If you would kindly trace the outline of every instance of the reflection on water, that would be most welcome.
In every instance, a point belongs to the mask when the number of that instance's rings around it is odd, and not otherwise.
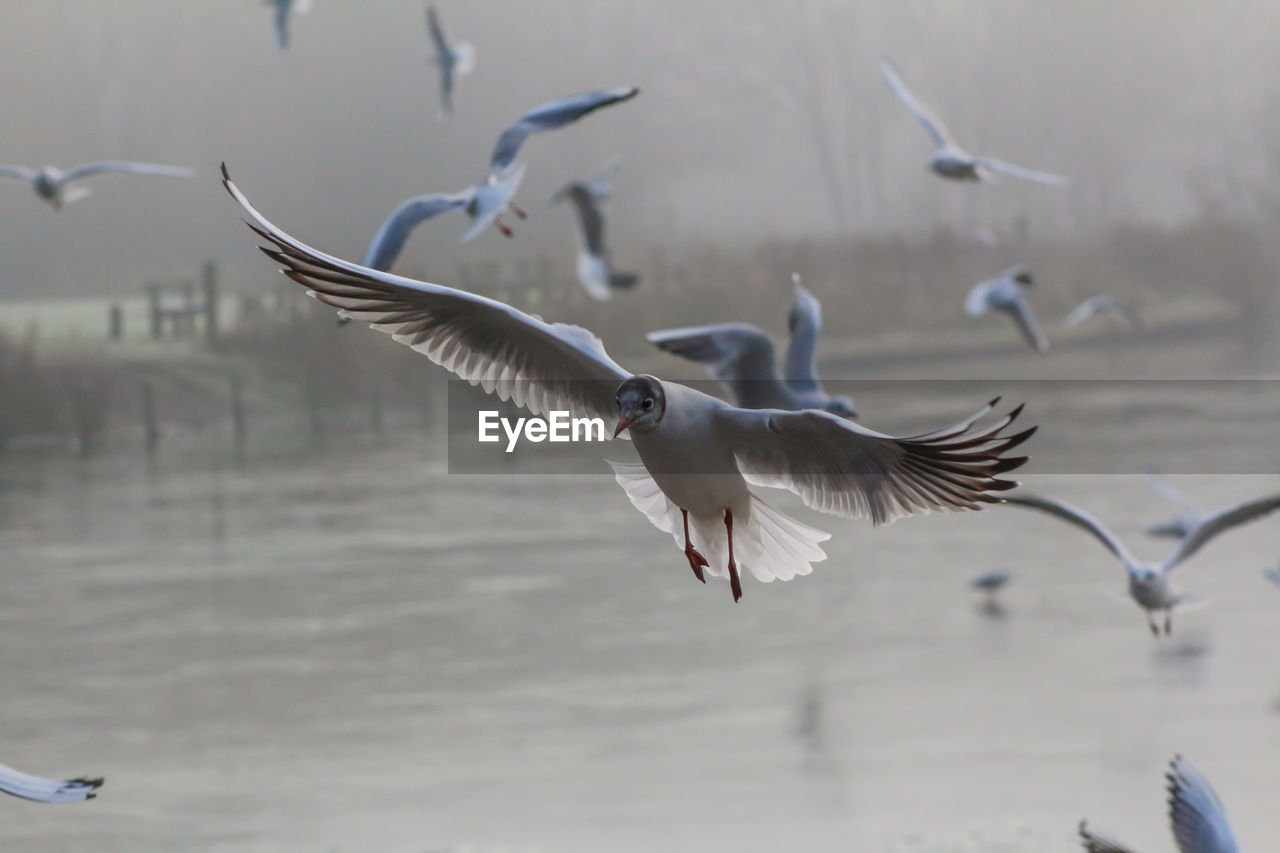
[[[669,537],[646,525],[608,475],[448,476],[428,441],[401,435],[383,449],[216,469],[109,458],[88,463],[6,458],[0,500],[3,761],[44,774],[106,773],[108,786],[92,805],[54,809],[1,801],[3,850],[452,850],[702,850],[1069,851],[1081,816],[1123,835],[1140,849],[1168,849],[1159,774],[1170,755],[1182,751],[1213,778],[1248,849],[1276,849],[1280,827],[1271,817],[1277,751],[1273,635],[1280,609],[1256,575],[1259,560],[1273,555],[1277,521],[1263,522],[1214,542],[1178,572],[1187,590],[1215,597],[1214,607],[1182,617],[1171,640],[1152,641],[1138,609],[1107,599],[1124,586],[1120,567],[1084,533],[1013,510],[907,520],[883,529],[811,515],[784,497],[777,503],[833,532],[828,561],[796,583],[748,584],[743,603],[693,581]],[[1139,524],[1160,505],[1139,476],[1034,476],[1032,486],[1081,504],[1113,524],[1140,555],[1159,555],[1167,545],[1140,539]],[[1280,478],[1210,475],[1178,479],[1210,507],[1280,487]],[[1000,619],[978,608],[967,579],[997,562],[1017,573]]]

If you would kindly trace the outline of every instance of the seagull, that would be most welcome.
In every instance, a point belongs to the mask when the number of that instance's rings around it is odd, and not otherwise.
[[[0,764],[0,791],[21,798],[40,802],[55,803],[80,802],[97,797],[97,790],[104,782],[103,777],[91,778],[84,777],[62,780],[39,777],[26,774],[4,765]]]
[[[936,147],[928,165],[931,171],[943,178],[959,181],[993,180],[997,172],[1016,178],[1057,186],[1067,185],[1070,180],[1061,176],[1029,169],[992,158],[974,156],[959,146],[941,121],[916,99],[889,60],[881,59],[882,73],[897,97],[923,127]]]
[[[0,178],[21,181],[31,184],[36,194],[50,203],[55,210],[60,210],[63,206],[80,200],[91,194],[89,187],[68,187],[69,183],[100,174],[111,173],[141,174],[174,177],[195,177],[195,169],[137,162],[117,161],[102,161],[77,166],[64,172],[53,166],[46,166],[36,169],[15,165],[0,164]]]
[[[1065,316],[1063,323],[1069,327],[1075,327],[1095,316],[1104,315],[1115,317],[1130,325],[1135,331],[1143,328],[1141,320],[1134,309],[1129,305],[1118,301],[1108,295],[1098,294],[1087,298]]]
[[[734,601],[742,598],[739,564],[762,582],[808,574],[825,555],[819,544],[831,536],[784,515],[751,493],[749,484],[789,489],[815,510],[843,517],[869,517],[874,524],[935,510],[980,509],[1017,484],[998,476],[1026,464],[1027,458],[1004,455],[1033,435],[1035,427],[1004,436],[1023,407],[978,426],[998,399],[951,426],[907,438],[881,434],[821,411],[742,410],[681,384],[629,373],[608,356],[600,339],[582,327],[540,320],[505,303],[471,293],[368,269],[321,252],[288,235],[260,214],[231,180],[224,163],[223,183],[248,216],[248,224],[267,244],[260,249],[317,300],[385,332],[461,378],[538,415],[565,410],[575,417],[618,418],[613,437],[629,432],[641,464],[613,463],[615,477],[635,506],[658,528],[672,535],[697,579],[728,574]]]
[[[970,586],[974,589],[985,593],[987,597],[986,603],[989,608],[998,607],[996,596],[998,592],[1011,580],[1012,576],[1008,570],[1002,569],[993,569],[978,576],[971,581]]]
[[[1147,535],[1159,538],[1183,539],[1206,516],[1201,507],[1185,493],[1173,486],[1161,475],[1148,473],[1146,478],[1150,486],[1169,501],[1181,507],[1181,513],[1167,520],[1148,524],[1145,529]]]
[[[289,23],[292,12],[304,13],[310,10],[310,0],[265,0],[266,5],[274,6],[274,28],[278,50],[284,51],[289,47]]]
[[[577,266],[578,279],[589,295],[598,300],[609,300],[614,290],[631,288],[639,281],[637,273],[618,273],[613,270],[608,249],[604,245],[605,224],[600,205],[611,194],[611,179],[621,163],[617,158],[613,158],[601,173],[587,182],[577,181],[566,185],[551,197],[551,203],[557,203],[567,199],[574,205],[579,221]]]
[[[499,220],[501,213],[509,207],[519,218],[525,218],[525,212],[511,203],[524,175],[525,165],[515,160],[524,141],[530,134],[565,126],[599,109],[628,100],[638,94],[638,88],[630,87],[590,92],[541,105],[527,112],[500,135],[491,157],[490,169],[481,182],[460,192],[426,195],[408,199],[396,208],[378,230],[365,255],[364,266],[381,271],[390,270],[413,229],[426,220],[454,210],[464,210],[474,221],[460,239],[464,242],[470,241],[492,223],[506,237],[514,236],[512,230]]]
[[[446,38],[438,18],[434,5],[428,5],[426,11],[429,33],[436,51],[433,60],[440,70],[441,98],[439,113],[441,119],[448,119],[453,114],[452,96],[455,79],[468,75],[474,69],[475,59],[475,51],[470,43],[461,41],[450,44]]]
[[[1187,602],[1170,578],[1172,570],[1197,552],[1210,540],[1229,529],[1260,518],[1280,508],[1280,495],[1273,495],[1242,502],[1207,516],[1188,532],[1168,558],[1162,564],[1139,562],[1114,534],[1092,515],[1068,503],[1024,493],[1006,496],[1005,503],[1038,510],[1077,526],[1092,534],[1126,567],[1129,595],[1145,611],[1149,628],[1154,636],[1159,636],[1159,630],[1153,618],[1154,611],[1164,610],[1164,632],[1167,636],[1171,631],[1173,608]]]
[[[1026,296],[1034,283],[1031,273],[1023,266],[1017,265],[1007,269],[999,276],[974,286],[966,299],[965,310],[969,316],[982,316],[992,309],[1003,311],[1011,316],[1030,345],[1039,353],[1046,354],[1050,349],[1050,344],[1037,321]]]
[[[1264,576],[1273,583],[1280,587],[1280,567],[1274,567],[1264,571]]]
[[[1178,755],[1171,761],[1165,777],[1171,828],[1180,853],[1239,853],[1239,847],[1226,816],[1225,809],[1209,782],[1189,761]],[[1084,849],[1090,853],[1134,853],[1132,848],[1088,830],[1087,821],[1081,821],[1078,830]]]
[[[646,338],[660,349],[706,365],[710,374],[725,383],[737,406],[748,409],[821,410],[849,419],[856,417],[853,401],[848,396],[828,394],[818,382],[816,368],[816,347],[822,324],[821,303],[802,284],[798,274],[793,273],[794,302],[788,320],[790,335],[785,378],[779,372],[771,339],[758,327],[744,323],[728,323],[663,330],[649,333]]]

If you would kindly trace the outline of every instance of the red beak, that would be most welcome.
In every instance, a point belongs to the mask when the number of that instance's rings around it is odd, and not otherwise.
[[[630,426],[634,419],[623,416],[619,420],[614,433],[615,438],[619,436],[621,432]]]

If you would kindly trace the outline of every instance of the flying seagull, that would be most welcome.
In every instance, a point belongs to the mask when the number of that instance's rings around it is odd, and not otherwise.
[[[1012,574],[1007,569],[993,569],[974,578],[969,584],[972,588],[986,594],[986,608],[991,609],[998,609],[997,593],[1011,580]]]
[[[1024,493],[1005,497],[1005,503],[1041,511],[1081,528],[1092,534],[1125,566],[1128,580],[1128,591],[1133,600],[1145,611],[1149,628],[1154,636],[1159,636],[1159,630],[1153,618],[1154,611],[1163,610],[1165,614],[1164,631],[1167,636],[1171,631],[1173,609],[1187,601],[1171,580],[1171,571],[1197,552],[1211,539],[1232,528],[1260,518],[1280,508],[1280,494],[1242,502],[1205,517],[1183,538],[1169,557],[1162,564],[1139,562],[1118,538],[1096,518],[1083,510],[1068,503]]]
[[[293,12],[304,13],[310,10],[310,0],[265,0],[265,4],[274,7],[274,14],[273,23],[277,46],[280,51],[286,51],[289,46],[289,29],[290,17]]]
[[[614,290],[632,288],[640,278],[637,273],[620,273],[613,270],[609,251],[604,244],[605,223],[600,204],[611,194],[611,179],[621,161],[614,157],[602,172],[589,181],[575,181],[563,187],[552,196],[551,202],[571,201],[577,215],[579,227],[578,235],[577,276],[587,293],[597,300],[609,300]]]
[[[1130,305],[1120,302],[1107,295],[1099,294],[1087,298],[1066,315],[1063,322],[1067,327],[1075,327],[1096,316],[1104,315],[1114,317],[1126,323],[1135,330],[1141,330],[1143,326],[1140,318]]]
[[[974,286],[966,298],[965,309],[969,316],[981,316],[992,310],[998,310],[1006,313],[1012,318],[1027,341],[1038,353],[1047,354],[1051,347],[1029,304],[1028,293],[1034,282],[1032,275],[1025,267],[1018,265],[1007,269],[997,277]]]
[[[261,216],[233,183],[223,165],[224,185],[248,215],[250,227],[269,245],[261,249],[313,297],[392,336],[468,382],[539,415],[564,410],[574,417],[617,418],[613,437],[629,431],[641,464],[614,464],[615,475],[633,503],[661,530],[671,533],[698,580],[727,573],[735,602],[742,596],[738,562],[762,582],[811,573],[811,564],[826,558],[819,544],[830,536],[780,513],[751,493],[749,483],[795,491],[811,509],[844,517],[870,517],[874,524],[935,510],[980,509],[1016,483],[998,477],[1023,465],[1027,458],[1005,456],[1036,430],[1004,435],[1023,407],[982,425],[976,423],[991,412],[996,400],[954,425],[920,435],[893,438],[820,411],[742,410],[680,384],[629,372],[610,359],[598,337],[582,327],[543,321],[499,301],[463,291],[371,270],[320,252],[288,235]]]
[[[63,803],[80,802],[97,797],[97,790],[104,782],[103,778],[88,778],[84,777],[62,780],[33,776],[0,764],[0,791],[19,798],[48,803]]]
[[[827,394],[817,378],[816,351],[822,324],[821,303],[802,285],[799,275],[793,273],[794,301],[788,320],[790,335],[785,376],[779,374],[772,342],[766,333],[754,325],[743,323],[728,323],[663,330],[649,333],[647,339],[662,350],[706,365],[710,373],[725,384],[737,406],[748,409],[823,410],[844,418],[856,418],[853,401],[848,396]]]
[[[50,166],[33,169],[21,166],[0,164],[0,178],[21,181],[31,184],[36,194],[50,203],[55,210],[60,210],[63,206],[80,200],[91,194],[90,188],[81,186],[67,187],[70,183],[99,174],[114,173],[138,174],[174,177],[192,177],[196,174],[194,169],[146,163],[121,161],[102,161],[77,166],[66,171]]]
[[[1166,520],[1148,524],[1145,529],[1147,535],[1159,538],[1183,539],[1206,516],[1202,508],[1186,494],[1173,486],[1161,475],[1148,473],[1147,480],[1152,489],[1168,500],[1181,508],[1180,513]]]
[[[936,148],[929,162],[929,168],[940,177],[960,181],[992,180],[997,172],[1012,177],[1057,186],[1067,185],[1070,180],[1061,176],[1029,169],[992,158],[975,156],[967,152],[956,142],[942,122],[935,116],[914,96],[889,60],[881,59],[882,73],[897,97],[923,127]]]
[[[1171,761],[1165,777],[1171,828],[1180,853],[1239,853],[1239,847],[1226,816],[1225,809],[1209,782],[1190,762],[1178,755]],[[1089,830],[1086,821],[1081,821],[1078,830],[1084,849],[1090,853],[1134,853],[1132,848]]]
[[[381,271],[390,269],[413,230],[424,221],[453,210],[464,210],[474,221],[461,238],[463,242],[473,239],[491,223],[505,236],[512,237],[512,230],[499,220],[501,213],[509,207],[522,219],[526,214],[511,202],[523,178],[525,166],[515,160],[521,146],[530,134],[565,126],[599,109],[628,100],[639,93],[636,87],[591,92],[544,104],[527,112],[500,135],[491,157],[490,169],[481,182],[460,192],[419,196],[404,201],[380,226],[365,255],[364,266]]]
[[[451,117],[453,109],[452,96],[456,79],[466,76],[473,70],[475,62],[475,52],[471,43],[460,41],[452,44],[447,40],[435,9],[434,5],[428,5],[426,11],[428,30],[436,51],[433,61],[440,70],[441,97],[438,115],[443,119]]]

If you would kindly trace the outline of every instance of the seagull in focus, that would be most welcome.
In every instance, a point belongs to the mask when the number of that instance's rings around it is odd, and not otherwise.
[[[793,273],[794,302],[788,318],[790,337],[784,376],[779,371],[772,342],[767,334],[753,324],[728,323],[654,331],[645,337],[660,349],[707,366],[708,372],[724,384],[737,406],[747,409],[820,410],[851,419],[856,417],[853,401],[848,396],[827,394],[817,378],[816,351],[822,324],[821,303],[802,284],[798,274]]]
[[[1108,295],[1098,294],[1087,298],[1066,315],[1063,322],[1067,327],[1075,327],[1096,316],[1109,316],[1117,318],[1126,323],[1137,332],[1143,328],[1141,319],[1130,305],[1118,301]]]
[[[304,13],[309,12],[311,4],[310,0],[265,0],[265,4],[274,7],[274,14],[273,23],[277,46],[280,51],[286,51],[289,46],[289,29],[290,17],[293,12]]]
[[[434,6],[428,5],[426,11],[428,30],[436,51],[433,60],[440,72],[441,96],[439,111],[440,119],[448,119],[453,112],[452,95],[456,79],[467,75],[473,70],[475,62],[475,51],[470,43],[461,41],[450,44],[445,35]]]
[[[4,765],[0,765],[0,790],[13,796],[34,801],[50,803],[65,803],[80,802],[95,798],[97,794],[97,790],[104,782],[103,777],[91,778],[84,777],[62,780],[34,776],[26,774]]]
[[[986,594],[985,606],[990,610],[999,609],[997,593],[1008,584],[1012,577],[1011,573],[1005,569],[993,569],[978,576],[971,581],[970,586],[974,589]]]
[[[1030,169],[992,158],[974,156],[963,149],[953,138],[944,124],[925,107],[911,92],[892,63],[886,59],[881,60],[882,73],[899,100],[923,127],[936,148],[929,162],[929,169],[943,178],[959,181],[993,180],[996,172],[1019,179],[1057,186],[1065,186],[1070,182],[1066,177]]]
[[[194,177],[196,173],[194,169],[147,163],[122,161],[102,161],[81,165],[64,171],[52,166],[46,166],[36,169],[15,165],[0,164],[0,178],[29,183],[39,197],[49,202],[55,210],[60,210],[63,206],[83,199],[91,194],[90,188],[81,186],[69,187],[71,183],[96,175],[115,173],[152,175],[174,177]]]
[[[492,223],[507,238],[514,234],[498,217],[509,207],[519,218],[525,218],[525,212],[512,203],[524,175],[525,165],[515,160],[523,143],[531,134],[563,127],[597,110],[633,98],[639,91],[635,86],[589,92],[541,105],[527,112],[501,134],[492,153],[489,171],[481,182],[460,192],[419,196],[407,200],[397,207],[379,228],[365,255],[363,265],[379,271],[390,270],[413,230],[421,223],[449,211],[464,210],[474,221],[460,239],[464,242],[470,241]]]
[[[1226,816],[1225,809],[1209,782],[1190,762],[1178,755],[1171,761],[1165,777],[1168,796],[1168,808],[1171,827],[1179,853],[1239,853],[1240,849]],[[1090,853],[1134,853],[1132,848],[1089,830],[1086,821],[1081,820],[1078,830],[1084,849]]]
[[[1205,514],[1202,508],[1185,493],[1175,487],[1159,474],[1150,473],[1145,476],[1151,488],[1168,500],[1181,508],[1181,513],[1166,520],[1148,524],[1145,529],[1146,534],[1152,537],[1182,539],[1203,520]]]
[[[1164,610],[1164,634],[1171,633],[1173,608],[1189,602],[1174,585],[1171,578],[1172,570],[1196,553],[1209,541],[1225,531],[1263,517],[1280,507],[1280,495],[1273,495],[1242,502],[1207,516],[1192,528],[1163,563],[1148,563],[1137,560],[1118,537],[1092,515],[1068,503],[1024,493],[1005,497],[1005,503],[1038,510],[1074,525],[1090,533],[1121,561],[1126,570],[1129,595],[1145,612],[1150,630],[1157,638],[1160,633],[1153,616],[1155,611]]]
[[[578,326],[546,322],[499,301],[471,293],[373,270],[327,255],[295,239],[264,218],[233,183],[223,165],[224,186],[246,212],[250,226],[266,243],[261,250],[315,299],[394,337],[466,381],[541,416],[553,410],[604,422],[617,418],[612,437],[628,432],[641,464],[612,463],[616,478],[634,505],[659,529],[672,535],[697,579],[705,583],[705,573],[728,576],[734,601],[741,599],[740,566],[764,582],[807,574],[826,556],[819,544],[830,536],[772,508],[750,491],[750,484],[790,489],[814,510],[843,517],[869,517],[875,524],[935,510],[980,509],[1017,484],[999,477],[1025,464],[1026,458],[1005,455],[1035,432],[1035,427],[1005,436],[1022,407],[980,425],[997,400],[949,427],[910,437],[884,435],[821,411],[743,410],[677,383],[628,372],[610,358],[597,336]],[[630,558],[642,565],[648,558],[639,553]]]
[[[1007,269],[997,277],[974,286],[966,298],[965,309],[969,316],[981,316],[992,310],[998,310],[1006,313],[1012,318],[1027,341],[1038,353],[1047,354],[1051,347],[1029,304],[1028,294],[1034,283],[1031,273],[1023,266],[1017,265]]]
[[[567,199],[574,207],[579,221],[577,265],[577,276],[587,293],[601,302],[610,299],[614,290],[631,288],[639,281],[637,273],[620,273],[613,270],[609,252],[604,243],[605,223],[600,205],[611,195],[611,180],[620,165],[620,158],[612,158],[601,173],[588,181],[571,182],[551,196],[551,203],[558,203]]]

